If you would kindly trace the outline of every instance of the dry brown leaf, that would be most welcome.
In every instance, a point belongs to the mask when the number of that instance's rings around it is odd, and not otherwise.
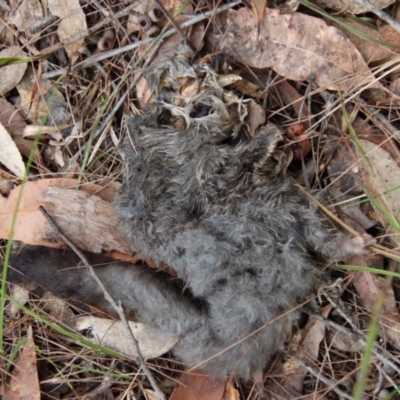
[[[262,125],[265,124],[266,118],[266,114],[264,108],[257,103],[253,100],[251,99],[250,103],[249,104],[249,114],[246,122],[248,123],[250,130],[250,135],[255,137],[257,129]]]
[[[58,36],[61,41],[68,39],[74,35],[80,33],[84,33],[87,29],[86,17],[78,0],[49,0],[48,5],[50,12],[61,19],[58,30]],[[85,46],[84,39],[80,39],[65,47],[67,53],[72,63],[74,63],[84,49]]]
[[[388,140],[387,136],[382,133],[377,129],[370,125],[369,126],[368,120],[365,120],[359,117],[357,117],[353,123],[353,127],[359,139],[366,140],[373,143],[388,152],[399,167],[400,167],[400,151],[397,144],[394,140]],[[399,81],[399,90],[400,88],[400,79]]]
[[[0,99],[0,122],[11,135],[18,149],[21,153],[27,157],[30,155],[32,149],[33,141],[24,139],[23,136],[24,130],[26,126],[26,123],[22,117],[12,104],[8,102],[4,99]],[[39,152],[40,151],[36,150],[35,155],[35,159],[38,160],[39,158]]]
[[[137,85],[136,86],[136,94],[139,101],[139,107],[142,111],[143,110],[153,94],[153,93],[149,86],[146,78],[142,76],[138,81]]]
[[[381,87],[372,74],[361,55],[352,43],[342,32],[319,19],[300,13],[280,15],[278,10],[267,9],[260,25],[260,35],[258,36],[257,29],[250,11],[244,7],[237,11],[231,10],[216,17],[219,30],[211,38],[215,47],[222,48],[227,55],[236,61],[244,63],[253,68],[273,68],[278,74],[290,79],[298,81],[311,81],[324,88],[346,92],[352,88],[371,83],[371,87]]]
[[[379,33],[382,40],[389,43],[393,44],[399,48],[393,50],[399,51],[400,45],[400,33],[392,27],[389,25],[383,25],[379,27]]]
[[[379,294],[384,294],[384,303],[382,309],[382,315],[380,315],[379,320],[380,336],[389,340],[393,346],[400,350],[400,321],[396,301],[391,282],[389,280],[378,275],[360,271],[354,273],[353,283],[360,297],[362,302],[369,312],[372,312],[377,301]],[[363,256],[353,256],[346,262],[351,265],[368,266]]]
[[[293,109],[297,117],[301,117],[301,120],[305,121],[309,121],[310,125],[314,124],[315,121],[314,118],[310,117],[309,108],[306,103],[304,96],[300,95],[296,89],[285,80],[276,83],[273,88],[277,93],[280,99],[284,105],[290,105]]]
[[[400,318],[397,311],[395,313],[383,315],[380,318],[380,326],[384,331],[386,335],[385,339],[389,339],[390,343],[400,351]]]
[[[399,200],[400,186],[400,168],[388,152],[384,150],[380,147],[366,140],[359,140],[361,147],[366,154],[367,159],[363,158],[359,150],[358,155],[361,159],[362,171],[364,179],[364,184],[372,195],[379,195],[377,202],[384,205],[385,209],[393,215],[399,222],[400,214],[400,204]],[[388,234],[393,241],[400,246],[400,235],[399,231],[393,228],[389,223],[383,212],[376,206],[374,202],[371,202],[381,223],[387,230]]]
[[[305,335],[301,343],[301,346],[297,352],[297,356],[303,359],[308,363],[314,363],[318,358],[320,342],[325,338],[325,323],[311,316],[310,319],[305,329]],[[295,392],[302,393],[304,379],[308,371],[306,368],[289,361],[288,366],[286,366],[286,362],[284,366],[286,372],[283,387],[289,391],[295,393]],[[288,371],[288,367],[295,369]]]
[[[27,68],[27,63],[21,63],[17,64],[11,64],[1,68],[0,91],[0,95],[5,95],[17,85],[21,80]],[[12,46],[7,48],[6,48],[0,52],[0,59],[7,57],[25,57],[25,55],[21,49],[17,46]]]
[[[0,162],[10,170],[17,177],[22,179],[24,175],[25,171],[25,165],[22,159],[22,157],[16,145],[10,135],[0,122]]]
[[[259,24],[263,17],[263,15],[267,5],[267,0],[246,0],[244,4],[249,3],[249,6],[254,15],[255,18],[258,24]]]
[[[357,0],[318,0],[319,5],[332,9],[336,11],[346,12],[356,14],[364,13],[370,11]],[[382,9],[387,7],[396,0],[370,0],[368,1],[376,7]]]
[[[369,40],[365,40],[345,29],[344,30],[337,24],[337,28],[344,31],[346,35],[356,47],[360,53],[363,57],[366,63],[376,62],[384,59],[394,54],[400,50],[395,48],[384,46]],[[364,25],[354,21],[346,21],[346,25],[347,24],[360,31],[368,35],[374,39],[381,41],[390,42],[384,38],[382,34],[368,26]]]
[[[8,21],[9,16],[11,9],[11,8],[6,0],[0,0],[1,4],[0,9],[0,17],[2,21],[2,23],[0,23],[0,40],[3,45],[7,46],[11,46],[15,41],[15,35],[12,31],[7,25],[6,21]]]
[[[358,271],[354,273],[353,283],[360,297],[363,304],[368,311],[372,313],[379,294],[384,293],[385,298],[382,310],[385,313],[391,313],[396,311],[396,303],[392,287],[386,279],[378,275],[367,272]],[[353,256],[346,260],[346,263],[350,265],[367,266],[367,263],[364,256]]]
[[[351,141],[347,140],[343,140],[337,151],[334,154],[331,161],[329,162],[328,169],[329,178],[332,185],[342,193],[347,193],[357,195],[363,192],[362,175],[357,162],[357,157],[355,147]]]
[[[341,351],[348,352],[363,352],[364,346],[360,342],[357,337],[349,335],[343,332],[330,328],[327,333],[327,337],[329,341],[331,346]]]
[[[37,370],[37,364],[35,346],[32,333],[32,328],[30,325],[27,331],[27,340],[23,348],[20,356],[15,366],[10,383],[9,400],[40,400],[41,396]]]
[[[19,7],[10,15],[8,22],[11,24],[15,24],[19,31],[24,32],[30,35],[31,27],[35,25],[37,21],[43,18],[43,9],[39,0],[23,0]]]
[[[124,327],[122,321],[118,321],[90,316],[85,316],[81,317],[77,317],[73,320],[67,320],[70,327],[79,331],[90,329],[93,336],[93,342],[115,350],[123,354],[136,358],[137,354],[131,344],[130,339],[126,336]],[[179,337],[168,336],[164,333],[162,333],[156,329],[144,324],[133,322],[129,322],[130,327],[136,339],[139,343],[139,347],[143,356],[145,359],[157,357],[171,350],[178,341]]]
[[[222,400],[225,389],[225,383],[211,380],[207,375],[203,375],[198,371],[192,373],[184,372],[179,381],[179,385],[174,390],[169,400]]]
[[[122,234],[118,231],[119,220],[114,206],[104,199],[110,200],[114,192],[113,190],[92,184],[82,184],[82,190],[75,190],[78,181],[71,179],[50,179],[26,183],[23,193],[16,225],[14,232],[14,239],[29,244],[60,248],[64,246],[53,229],[44,218],[38,208],[41,204],[52,215],[60,228],[67,236],[75,241],[83,249],[97,253],[114,250],[132,255],[133,251]],[[0,198],[0,238],[8,238],[11,221],[20,187],[13,190],[8,198]]]
[[[54,83],[49,80],[42,79],[37,83],[37,77],[35,72],[29,67],[24,77],[17,86],[17,89],[20,95],[21,108],[27,116],[30,119],[37,125],[42,125],[42,119],[46,117],[51,125],[62,125],[67,123],[70,119],[69,108],[68,104],[65,100],[63,94],[56,88]]]

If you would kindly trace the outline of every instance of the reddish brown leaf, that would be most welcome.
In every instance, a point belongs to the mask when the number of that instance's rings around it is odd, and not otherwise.
[[[302,341],[301,346],[298,351],[298,356],[306,361],[307,363],[314,364],[318,358],[320,342],[324,339],[325,333],[325,323],[312,317],[311,317],[304,331],[304,337]],[[305,376],[308,372],[307,369],[295,363],[289,359],[289,363],[285,363],[286,374],[283,386],[290,392],[295,392],[302,393],[303,389],[303,383]]]
[[[40,400],[40,390],[38,378],[35,346],[32,335],[32,327],[28,327],[27,340],[23,347],[22,352],[15,366],[10,383],[9,400]]]
[[[194,372],[192,373],[184,373],[181,378],[177,387],[173,392],[169,400],[222,400],[225,389],[225,382],[213,382],[206,375],[202,375],[201,372]]]

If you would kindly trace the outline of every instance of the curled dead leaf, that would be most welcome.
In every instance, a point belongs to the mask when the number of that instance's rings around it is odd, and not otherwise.
[[[4,95],[14,88],[22,79],[27,68],[27,63],[16,63],[5,66],[1,68],[0,91],[0,95]],[[25,55],[22,51],[18,46],[12,46],[5,49],[0,52],[0,59],[8,57],[25,57]]]
[[[127,336],[122,322],[118,321],[88,316],[77,317],[73,320],[68,320],[69,326],[77,330],[83,330],[90,329],[93,336],[93,342],[97,343],[115,350],[123,354],[136,358],[137,354],[130,344],[130,340]],[[130,321],[129,324],[135,338],[139,343],[139,347],[143,356],[145,359],[158,357],[172,349],[179,339],[179,337],[169,337],[157,330],[147,325]]]
[[[0,122],[0,162],[8,168],[17,177],[22,179],[25,173],[25,165],[22,159],[22,157],[16,145],[12,139],[10,135]]]

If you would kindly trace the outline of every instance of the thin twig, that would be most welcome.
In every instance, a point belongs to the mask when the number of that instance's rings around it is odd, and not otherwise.
[[[324,317],[317,314],[312,314],[315,318],[324,322],[331,327],[341,332],[354,339],[364,347],[366,346],[366,341],[365,336],[360,330],[353,331]],[[393,369],[400,375],[400,368],[394,363],[399,361],[389,352],[385,349],[380,346],[379,344],[375,343],[373,350],[374,355],[384,363]]]
[[[400,23],[396,21],[392,18],[386,13],[377,7],[368,0],[357,0],[358,3],[362,5],[370,11],[386,22],[394,29],[398,32],[400,33]]]
[[[366,101],[359,97],[359,101],[371,112],[371,116],[368,117],[370,118],[375,117],[382,122],[385,127],[389,129],[390,133],[400,138],[400,131],[396,128],[390,122],[381,112],[377,111],[377,109],[369,105]]]
[[[109,17],[106,17],[99,22],[88,29],[78,33],[52,46],[46,48],[39,53],[39,56],[46,56],[62,48],[88,36],[96,32],[105,26],[127,15],[137,7],[137,2],[135,1],[131,5]]]
[[[321,375],[320,371],[306,364],[305,361],[300,358],[293,355],[289,355],[293,359],[300,365],[309,371],[311,374],[324,383],[332,390],[340,396],[347,400],[352,400],[352,397],[350,396],[346,393],[341,390],[337,387],[338,383],[328,378],[323,375]]]
[[[189,37],[186,37],[185,33],[183,31],[175,20],[169,13],[164,6],[160,0],[155,0],[157,4],[168,20],[171,24],[186,42],[193,52],[196,52],[197,50],[191,42]]]
[[[130,92],[136,85],[138,81],[141,77],[145,67],[149,65],[156,52],[162,44],[164,39],[177,31],[174,28],[164,33],[165,34],[158,39],[150,39],[147,43],[152,42],[156,40],[151,53],[147,56],[146,60],[141,69],[136,75],[129,86],[127,90],[123,93],[118,101],[103,121],[101,125],[94,134],[93,139],[97,138],[103,131],[107,126],[124,102],[126,98]],[[235,2],[224,5],[213,11],[207,12],[180,25],[182,29],[207,18],[215,14],[217,14],[227,10],[241,3],[241,1],[235,1]],[[87,142],[83,144],[73,157],[74,160],[77,160],[86,148]],[[146,41],[142,41],[141,44],[142,44]]]
[[[103,292],[106,299],[113,307],[118,314],[122,322],[127,335],[131,343],[137,354],[137,358],[141,367],[145,373],[153,389],[157,394],[160,400],[166,400],[165,396],[160,389],[151,372],[147,366],[139,348],[139,344],[135,337],[127,320],[121,301],[116,302],[113,298],[84,255],[74,244],[61,230],[55,223],[44,207],[40,206],[38,207],[48,222],[59,236],[64,240],[80,259],[89,271]]]
[[[135,49],[146,44],[152,43],[155,39],[153,38],[147,38],[140,41],[102,53],[93,56],[73,66],[73,71],[83,68],[87,68],[95,63]],[[196,15],[179,25],[180,29],[185,29],[213,16],[221,13],[241,4],[241,1],[237,0],[232,3],[226,4],[213,10],[200,14]],[[47,79],[56,77],[65,73],[66,69],[65,68],[45,73],[42,77]],[[177,31],[174,27],[163,33],[162,40],[173,35]]]

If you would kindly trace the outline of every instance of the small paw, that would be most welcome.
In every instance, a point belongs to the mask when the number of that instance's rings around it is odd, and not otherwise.
[[[376,240],[371,236],[367,234],[365,234],[358,236],[354,237],[350,240],[351,244],[351,245],[354,249],[354,254],[361,254],[365,253],[365,248],[376,243]]]

